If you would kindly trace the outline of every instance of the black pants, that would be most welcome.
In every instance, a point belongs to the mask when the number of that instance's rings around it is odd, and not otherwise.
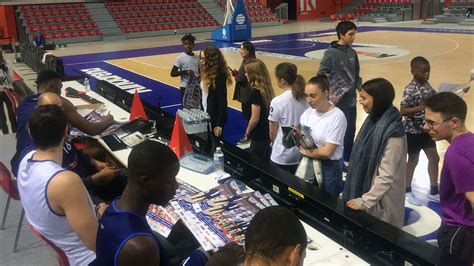
[[[270,149],[270,140],[268,139],[261,139],[263,140],[258,139],[256,140],[252,139],[251,141],[250,148],[250,153],[256,157],[260,158],[260,159],[268,161],[269,159],[271,150]]]
[[[355,136],[356,126],[357,109],[355,105],[354,107],[340,107],[340,109],[344,114],[346,118],[347,122],[347,126],[346,131],[344,137],[344,142],[343,157],[344,161],[349,162],[353,145]]]
[[[272,161],[271,163],[274,165],[275,165],[284,170],[292,174],[295,174],[298,167],[298,164],[288,165],[283,165],[276,163]]]
[[[474,264],[474,227],[457,227],[449,226],[443,223],[442,223],[440,228],[438,232],[438,245],[441,250],[442,255],[447,255],[448,254],[458,258],[464,261],[466,261],[466,265]],[[456,264],[459,265],[464,265],[462,264]]]
[[[13,112],[13,108],[12,103],[10,99],[4,91],[0,91],[0,127],[2,130],[3,134],[15,133],[17,129],[17,123],[15,115]],[[8,126],[7,123],[7,115],[12,128],[12,132],[9,132]],[[4,104],[5,102],[7,113],[6,115],[5,112]]]

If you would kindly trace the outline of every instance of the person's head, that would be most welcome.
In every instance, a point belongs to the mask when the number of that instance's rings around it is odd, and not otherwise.
[[[245,67],[245,73],[247,77],[250,87],[257,89],[261,94],[263,98],[267,105],[269,105],[271,100],[273,99],[275,95],[274,90],[272,86],[269,73],[267,68],[264,62],[258,59],[256,59],[249,62]]]
[[[190,53],[192,52],[194,47],[196,38],[192,35],[188,33],[189,34],[185,34],[181,39],[183,46],[185,50],[185,52]]]
[[[241,266],[244,260],[244,249],[240,246],[232,242],[221,248],[213,255],[209,259],[206,264],[206,266],[220,266],[224,265],[229,266]]]
[[[305,99],[304,91],[306,83],[303,77],[297,74],[297,68],[296,64],[284,62],[286,63],[281,63],[276,66],[275,71],[275,75],[277,79],[277,83],[280,88],[285,89],[288,87],[291,87],[293,96],[296,100],[300,101]]]
[[[311,78],[307,83],[305,89],[305,96],[307,101],[311,108],[318,110],[320,110],[330,102],[328,98],[329,94],[329,82],[327,76],[323,74],[320,74]]]
[[[241,57],[245,60],[243,61],[248,60],[256,59],[255,51],[255,47],[254,46],[251,42],[247,41],[246,41],[242,43],[240,47],[240,52],[239,50]]]
[[[376,118],[382,115],[393,103],[395,96],[395,91],[392,84],[388,80],[381,78],[375,78],[364,83],[360,92],[360,99],[359,101],[363,108],[365,112],[371,116]]]
[[[349,21],[340,21],[336,27],[336,31],[339,41],[342,45],[352,45],[352,44],[355,40],[357,31],[357,27],[353,22]]]
[[[425,110],[424,118],[425,122],[423,126],[424,130],[435,140],[440,140],[444,139],[450,141],[454,132],[456,131],[463,130],[465,127],[464,123],[467,115],[467,106],[465,101],[457,95],[451,92],[440,92],[424,100]]]
[[[206,87],[208,87],[215,82],[218,73],[222,73],[226,75],[227,79],[227,85],[231,85],[231,75],[226,62],[222,53],[217,46],[209,45],[202,50],[201,49],[200,56],[200,67],[201,77]]]
[[[411,71],[412,74],[414,79],[421,83],[423,83],[429,80],[430,72],[430,65],[427,59],[423,57],[419,56],[413,58],[410,63]]]
[[[128,182],[127,186],[132,186],[137,193],[147,202],[163,206],[167,204],[169,200],[173,198],[177,188],[176,176],[180,167],[179,160],[173,151],[167,146],[155,141],[147,140],[135,146],[134,146],[128,158]]]
[[[248,265],[255,261],[267,262],[271,262],[275,265],[302,265],[306,255],[307,237],[304,227],[295,214],[285,207],[277,206],[272,206],[259,211],[252,219],[245,233],[245,260],[244,265]]]
[[[43,105],[37,107],[33,112],[28,121],[29,128],[29,132],[37,149],[40,150],[46,150],[52,148],[63,146],[63,142],[67,134],[67,119],[61,107],[54,105]]]
[[[43,70],[38,74],[36,82],[38,88],[38,92],[42,93],[45,92],[51,92],[55,93],[59,95],[61,94],[62,83],[60,75],[54,71],[50,70]]]
[[[62,101],[59,95],[55,93],[51,92],[46,92],[41,94],[37,101],[37,106],[48,105],[56,105],[60,107],[62,107]]]

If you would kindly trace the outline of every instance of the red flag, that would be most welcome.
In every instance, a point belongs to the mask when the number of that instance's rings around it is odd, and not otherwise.
[[[173,130],[169,147],[172,149],[179,158],[188,153],[193,151],[192,146],[190,142],[178,115],[176,115],[175,121],[174,123]]]
[[[144,108],[137,90],[135,90],[134,96],[130,113],[129,121],[132,121],[138,118],[142,118],[146,120],[148,120],[147,116],[145,112]]]

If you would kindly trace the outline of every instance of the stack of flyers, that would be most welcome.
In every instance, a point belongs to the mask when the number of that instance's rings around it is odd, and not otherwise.
[[[237,185],[230,182],[230,184],[223,184],[206,192],[202,192],[187,198],[171,202],[172,207],[179,217],[190,230],[204,249],[208,251],[217,249],[231,242],[235,242],[243,245],[245,230],[253,217],[258,211],[267,207],[277,205],[276,201],[268,194],[262,195],[259,191],[248,193],[241,193]]]
[[[168,237],[173,227],[179,219],[179,217],[170,203],[163,207],[152,204],[149,207],[147,214],[147,219],[148,223],[152,229],[160,234],[165,237]],[[174,198],[169,202],[194,195],[200,192],[200,190],[182,181],[178,181],[178,187],[175,194]]]
[[[87,121],[94,123],[96,123],[104,121],[104,117],[100,114],[98,110],[94,110],[90,112],[84,117]],[[95,137],[102,137],[107,136],[112,134],[123,125],[123,124],[116,122],[115,122],[102,132],[96,136],[92,136]],[[83,132],[78,129],[74,127],[72,127],[70,133],[73,136],[83,136],[84,134]]]

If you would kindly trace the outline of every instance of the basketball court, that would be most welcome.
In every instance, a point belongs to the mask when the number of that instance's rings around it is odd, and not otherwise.
[[[365,81],[378,77],[387,78],[394,86],[397,94],[394,103],[398,108],[404,88],[412,79],[409,66],[410,60],[416,56],[423,56],[431,62],[430,84],[436,89],[443,83],[468,83],[474,65],[474,30],[453,26],[447,28],[423,27],[419,23],[414,26],[407,26],[399,23],[381,26],[372,26],[373,24],[360,25],[354,47],[358,53],[361,66],[361,77]],[[122,84],[134,84],[138,86],[142,100],[155,104],[159,102],[165,110],[174,113],[180,107],[179,90],[179,78],[170,77],[171,68],[182,49],[179,40],[180,36],[172,36],[172,41],[159,39],[154,46],[150,41],[137,39],[127,47],[141,49],[110,51],[111,47],[97,47],[106,52],[62,57],[67,75],[86,75],[90,77],[93,85],[99,78]],[[337,38],[332,26],[314,22],[313,26],[305,22],[298,22],[290,26],[282,25],[289,30],[267,29],[258,29],[257,36],[252,39],[257,51],[257,57],[265,62],[270,72],[275,91],[278,96],[282,91],[277,87],[274,75],[275,65],[284,62],[292,62],[298,66],[298,72],[306,79],[312,77],[318,69],[323,54],[329,43]],[[405,230],[425,240],[436,239],[436,232],[441,221],[439,216],[440,210],[439,203],[428,202],[426,196],[429,187],[426,158],[423,153],[415,173],[413,188],[418,197],[424,200],[425,205],[418,207],[407,204]],[[246,123],[240,112],[240,104],[232,99],[234,87],[230,86],[227,90],[229,106],[229,118],[224,133],[225,139],[235,143],[244,133]],[[195,49],[197,53],[208,44],[213,44],[221,48],[229,66],[234,69],[240,67],[239,43],[216,43],[199,33]],[[474,109],[470,108],[466,125],[472,130],[474,126],[473,117]],[[359,128],[367,115],[358,107],[357,129]],[[438,151],[442,161],[447,146],[447,142],[439,142]],[[474,93],[470,92],[463,97],[471,108],[474,102]],[[175,45],[165,45],[174,41]],[[118,47],[124,47],[119,42]],[[86,49],[80,46],[78,50]]]

